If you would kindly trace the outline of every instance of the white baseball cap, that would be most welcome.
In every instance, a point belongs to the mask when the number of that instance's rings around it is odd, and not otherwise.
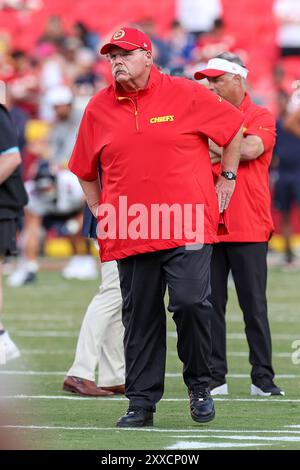
[[[49,105],[53,106],[66,105],[71,104],[74,98],[72,91],[69,87],[63,85],[59,85],[61,86],[54,87],[49,90],[46,96],[46,101],[47,101]]]
[[[205,78],[210,78],[222,76],[226,73],[231,73],[236,75],[240,75],[242,77],[246,79],[248,74],[248,70],[244,67],[236,63],[229,61],[225,59],[217,58],[210,59],[205,69],[198,71],[194,74],[194,79],[201,80]]]

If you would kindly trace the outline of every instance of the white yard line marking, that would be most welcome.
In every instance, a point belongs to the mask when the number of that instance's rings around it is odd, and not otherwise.
[[[298,339],[300,338],[300,334],[272,334],[272,339],[275,340],[291,340]],[[242,339],[246,339],[246,335],[243,333],[228,333],[227,335],[227,339],[232,339],[230,340],[238,339],[236,340]]]
[[[35,331],[31,331],[15,330],[11,329],[12,335],[20,337],[78,337],[78,331],[53,331],[51,330],[47,331],[43,330]],[[271,339],[278,340],[291,340],[300,339],[300,333],[298,334],[289,335],[285,334],[273,334]],[[246,338],[245,334],[241,333],[227,333],[227,339],[232,340],[245,340]],[[177,338],[177,332],[168,332],[168,337],[173,338]],[[78,328],[80,326],[78,323]]]
[[[209,429],[205,429],[204,431],[200,429],[198,430],[193,429],[192,431],[194,434],[195,435],[190,435],[186,434],[182,435],[178,435],[175,437],[180,438],[194,437],[198,438],[198,434],[203,432],[208,433],[219,433],[223,434],[228,433],[231,435],[234,433],[243,434],[277,434],[285,433],[294,434],[300,434],[300,431],[296,431],[276,430],[232,430],[234,429],[229,430]],[[181,431],[177,431],[180,432],[188,433],[192,430],[188,430]],[[174,429],[172,432],[176,432]],[[265,437],[266,440],[269,437]],[[209,437],[211,436],[206,436]]]
[[[76,319],[74,319],[74,315],[70,314],[59,315],[57,314],[42,314],[38,310],[36,314],[10,314],[9,317],[10,319],[15,321],[22,322],[38,321],[39,323],[43,322],[58,322],[70,324],[72,322],[74,325],[74,320],[79,321]],[[300,323],[300,319],[297,315],[285,317],[282,313],[285,309],[284,305],[278,307],[275,305],[270,307],[271,314],[270,317],[271,322],[276,323],[283,323],[288,324]],[[242,313],[239,315],[228,315],[227,320],[232,323],[243,323]],[[276,315],[275,311],[279,312]]]
[[[232,352],[227,352],[227,356],[230,357],[243,357],[248,358],[249,356],[249,352],[242,352],[230,351]],[[273,358],[274,357],[283,358],[291,358],[292,355],[294,351],[295,350],[291,350],[291,352],[272,353]],[[172,356],[177,357],[178,355],[176,351],[170,351],[169,350],[168,355]]]
[[[23,370],[25,371],[19,370],[0,370],[0,375],[16,375],[27,376],[25,375],[34,376],[59,376],[66,375],[66,371],[33,371]],[[300,375],[294,374],[276,374],[276,379],[299,379]],[[227,377],[231,379],[250,379],[249,374],[228,374]],[[166,373],[166,378],[177,378],[182,377],[182,373]]]
[[[25,355],[57,355],[70,354],[74,354],[74,349],[62,349],[58,350],[54,349],[23,349],[22,348],[21,353]],[[233,351],[231,352],[227,352],[227,356],[230,357],[244,357],[248,358],[249,356],[249,352],[239,352]],[[291,352],[273,353],[273,357],[284,358],[290,358],[293,352],[292,350]],[[178,356],[177,352],[173,351],[168,351],[168,355],[176,357]]]
[[[198,438],[205,439],[209,438],[220,439],[236,440],[255,441],[271,441],[296,442],[300,442],[300,436],[282,436],[276,437],[268,436],[246,435],[242,436],[234,435],[227,436],[229,435],[212,435],[200,434],[198,435],[178,435],[173,437],[178,438],[182,438],[186,439],[187,438],[200,439]]]
[[[292,374],[276,374],[276,379],[295,379],[300,378],[300,375]],[[226,376],[230,379],[249,379],[250,382],[250,375],[248,374],[229,374]],[[178,373],[166,373],[166,377],[169,378],[173,378],[182,377],[182,374]]]
[[[61,430],[80,431],[84,430],[89,431],[100,431],[135,432],[139,431],[140,432],[165,433],[171,434],[173,439],[175,433],[176,434],[181,433],[203,433],[203,430],[199,429],[198,431],[194,429],[161,429],[153,427],[154,428],[125,428],[107,427],[85,426],[54,426],[32,425],[1,425],[0,428],[7,429],[18,429],[57,430]],[[207,438],[211,438],[215,433],[228,433],[232,434],[234,432],[239,434],[243,433],[250,434],[257,433],[255,434],[266,433],[270,434],[277,433],[291,433],[294,431],[275,430],[277,431],[271,430],[226,430],[210,429],[206,429],[204,434],[211,433]],[[184,439],[188,436],[184,435]],[[264,439],[268,439],[267,435]],[[199,438],[198,434],[195,436]],[[228,439],[230,438],[228,435]]]
[[[54,314],[42,314],[38,310],[36,314],[10,314],[9,317],[12,320],[21,322],[32,321],[46,322],[50,321],[54,322],[70,322],[76,320],[72,314],[66,314],[62,315]],[[271,316],[270,321],[277,323],[300,323],[299,317],[295,316],[288,317],[286,318],[282,315],[276,315]],[[228,315],[227,320],[232,323],[243,323],[242,312],[241,315]],[[277,311],[281,312],[284,310],[284,306]]]
[[[300,375],[298,374],[276,374],[276,379],[299,379],[300,377]],[[230,379],[249,379],[250,382],[250,378],[249,374],[229,374],[226,376]],[[167,372],[166,377],[171,378],[173,379],[178,377],[182,377],[182,374],[175,372],[177,373],[168,373]]]
[[[227,356],[232,357],[244,357],[248,358],[249,356],[249,352],[227,352]],[[272,354],[273,357],[284,358],[291,358],[292,355],[294,351],[292,349],[291,352],[273,353]]]
[[[178,435],[173,437],[180,439],[181,438],[185,439],[189,438],[194,439],[221,439],[232,441],[256,441],[256,443],[254,444],[248,442],[241,444],[230,442],[225,442],[221,443],[217,442],[213,442],[185,441],[179,441],[174,444],[170,446],[166,447],[166,449],[194,449],[217,448],[224,448],[237,447],[262,446],[268,446],[273,445],[270,443],[287,442],[300,442],[300,436],[280,436],[272,437],[268,436],[246,435],[241,436],[239,435],[230,435],[202,434],[196,435],[184,435],[182,436]]]
[[[68,320],[63,322],[58,325],[56,320],[45,322],[39,322],[37,319],[29,322],[23,322],[23,325],[19,326],[19,329],[13,331],[13,335],[18,335],[19,330],[22,333],[24,330],[23,329],[28,327],[30,322],[30,330],[25,330],[27,336],[27,333],[35,333],[52,331],[53,328],[61,326],[60,330],[64,333],[74,333],[76,328],[80,328],[80,321]]]
[[[42,350],[38,349],[22,349],[21,352],[21,354],[28,355],[58,355],[69,354],[73,354],[75,353],[74,349],[55,350],[55,349]]]
[[[170,438],[180,438],[209,439],[226,440],[230,442],[210,442],[188,441],[179,441],[165,448],[169,450],[182,449],[198,449],[221,448],[232,448],[262,446],[266,447],[279,442],[300,442],[300,436],[295,436],[299,431],[273,430],[235,430],[239,435],[232,435],[233,430],[227,430],[209,429],[205,430],[205,435],[202,430],[187,429],[181,430],[149,428],[125,428],[121,429],[116,427],[104,428],[92,426],[84,426],[80,427],[68,426],[61,426],[15,425],[5,425],[0,428],[7,429],[47,430],[84,431],[105,431],[127,432],[129,431],[168,434]],[[263,433],[273,434],[275,433],[294,434],[294,436],[256,436]],[[177,433],[186,433],[182,437]],[[240,443],[233,441],[249,441]],[[193,435],[187,434],[193,432]],[[230,435],[225,434],[230,433]]]
[[[42,314],[39,310],[36,314],[23,314],[21,313],[17,315],[18,314],[9,314],[9,318],[10,320],[19,321],[32,321],[37,322],[35,321],[43,322],[41,321],[49,322],[47,321],[58,322],[69,322],[74,321],[74,315],[70,314],[59,314],[61,315],[55,314],[45,314],[47,313]]]
[[[93,427],[91,426],[87,427],[83,427],[61,426],[51,426],[29,425],[1,425],[0,428],[5,429],[17,429],[50,430],[57,430],[78,431],[110,431],[114,430],[116,431],[120,429],[118,428],[107,428]],[[143,430],[141,429],[135,428],[135,430]],[[150,429],[147,430],[150,431]]]
[[[180,441],[164,449],[169,450],[190,450],[209,449],[222,448],[220,449],[231,448],[237,448],[241,447],[243,448],[247,447],[262,446],[268,446],[271,444],[243,443],[244,444],[233,443],[227,442],[229,443],[212,443],[214,442],[209,443],[191,442]]]
[[[21,400],[25,399],[48,400],[86,400],[109,401],[124,401],[128,400],[124,397],[85,397],[79,396],[74,394],[69,396],[65,395],[27,395],[22,394],[18,395],[8,395],[0,396],[0,400]],[[261,403],[300,403],[300,399],[287,399],[283,397],[275,398],[270,397],[266,398],[260,397],[262,398],[214,398],[214,402],[238,402]],[[160,401],[165,402],[188,402],[188,398],[164,398]]]
[[[272,334],[272,339],[275,340],[289,340],[300,339],[300,333],[298,334]],[[243,333],[231,332],[233,333],[227,333],[227,339],[232,340],[246,340],[246,335]],[[177,333],[175,332],[168,332],[167,336],[173,338],[177,338]]]
[[[10,375],[29,376],[62,376],[66,375],[66,372],[52,371],[29,371],[9,370],[0,370],[0,375]]]
[[[78,338],[78,332],[62,331],[34,331],[36,332],[30,331],[15,331],[11,330],[12,332],[12,336],[25,337],[74,337]]]
[[[279,315],[274,314],[276,315],[269,315],[269,320],[270,318],[271,323],[282,323],[289,324],[300,323],[300,318],[295,316],[287,317],[285,319],[284,315]],[[243,323],[243,318],[241,313],[240,317],[239,315],[228,315],[227,317],[227,321],[233,323]],[[281,313],[284,309],[284,306],[283,306],[277,311]],[[270,312],[271,311],[275,310],[273,308],[269,308]]]
[[[2,399],[3,400],[23,400],[27,399],[34,400],[76,400],[87,401],[96,400],[100,398],[100,401],[124,401],[128,400],[124,397],[110,397],[108,400],[108,397],[85,397],[73,394],[69,396],[63,395],[8,395],[0,396],[0,403]]]

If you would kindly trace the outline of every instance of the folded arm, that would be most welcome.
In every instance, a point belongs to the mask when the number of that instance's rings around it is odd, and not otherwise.
[[[221,165],[221,172],[226,172],[230,171],[236,174],[238,168],[240,157],[240,151],[243,133],[243,128],[241,127],[240,129],[228,145],[223,148],[222,156],[220,157]],[[220,213],[227,209],[231,198],[235,188],[235,181],[233,180],[229,181],[221,175],[220,175],[215,186],[219,204],[219,209]]]

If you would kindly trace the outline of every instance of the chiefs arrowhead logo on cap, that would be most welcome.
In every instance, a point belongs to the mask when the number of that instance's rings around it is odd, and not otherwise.
[[[103,45],[100,51],[102,55],[108,54],[111,46],[117,46],[125,50],[130,51],[141,48],[147,51],[151,51],[152,50],[150,38],[146,34],[136,28],[122,27],[119,30],[115,31],[110,41]]]
[[[125,31],[123,30],[119,30],[113,35],[113,39],[116,40],[118,40],[124,37],[125,35]]]

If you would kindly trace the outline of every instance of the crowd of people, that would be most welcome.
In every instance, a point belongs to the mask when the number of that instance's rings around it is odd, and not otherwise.
[[[11,49],[11,37],[3,27],[0,31],[0,78],[6,85],[1,88],[4,100],[18,130],[18,140],[22,158],[22,170],[30,195],[30,203],[27,207],[22,243],[22,256],[15,275],[9,281],[10,285],[18,286],[35,279],[38,268],[37,258],[40,247],[39,235],[41,226],[48,228],[52,214],[71,222],[61,225],[61,233],[70,237],[74,256],[64,274],[68,277],[95,278],[95,266],[91,257],[83,258],[77,250],[78,228],[82,222],[80,216],[81,203],[77,183],[73,179],[73,194],[70,190],[69,206],[61,207],[61,197],[53,208],[50,188],[41,189],[47,178],[59,190],[65,185],[71,185],[71,176],[63,175],[63,169],[69,157],[83,111],[90,97],[110,83],[111,75],[108,60],[97,52],[104,38],[89,29],[83,22],[75,22],[71,30],[66,31],[60,16],[51,16],[48,21],[44,32],[32,50]],[[292,46],[292,36],[296,38],[300,20],[296,12],[293,21],[286,1],[278,0],[274,5],[274,12],[283,28],[278,33],[279,57],[274,65],[274,84],[277,94],[271,103],[266,99],[263,103],[261,95],[256,96],[255,83],[250,82],[250,93],[255,101],[272,109],[279,119],[278,144],[272,170],[272,182],[279,179],[274,191],[274,207],[282,213],[282,230],[286,240],[285,261],[288,266],[294,266],[296,258],[291,241],[292,226],[290,216],[294,202],[299,204],[299,194],[295,182],[300,172],[299,160],[290,153],[296,153],[299,136],[287,116],[296,111],[297,91],[298,84],[294,70],[300,63],[297,45]],[[205,5],[183,1],[178,3],[177,13],[180,20],[173,20],[167,36],[161,37],[156,34],[154,20],[145,17],[138,26],[152,39],[154,63],[165,73],[192,78],[195,71],[204,67],[209,59],[225,51],[238,53],[247,64],[247,51],[240,49],[233,32],[227,29],[223,19],[221,3],[217,1]],[[289,146],[288,155],[282,155],[281,141],[285,134],[279,130],[283,119],[286,124],[284,130],[292,133],[294,144]],[[292,169],[283,159],[293,159]],[[83,261],[87,267],[82,271],[77,268]],[[288,187],[282,197],[283,179]],[[284,39],[289,42],[289,48],[283,44]],[[201,7],[203,15],[198,14]],[[87,247],[88,255],[92,251]],[[63,138],[68,133],[68,139]]]

